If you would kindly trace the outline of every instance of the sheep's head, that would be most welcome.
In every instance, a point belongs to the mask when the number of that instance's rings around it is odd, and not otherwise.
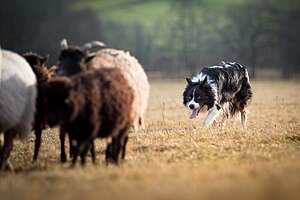
[[[45,65],[44,65],[46,61],[47,61],[49,57],[48,55],[44,57],[36,53],[32,52],[27,52],[23,54],[23,56],[30,65],[34,73],[38,76],[39,74],[40,69],[44,66],[45,68]]]
[[[65,122],[67,121],[71,114],[72,109],[71,107],[71,103],[69,100],[69,92],[71,88],[71,79],[66,77],[59,77],[51,79],[48,83],[47,81],[43,86],[46,109],[47,122],[51,127],[57,125],[61,125]]]
[[[58,70],[57,75],[60,76],[68,76],[76,74],[82,70],[86,68],[86,63],[93,58],[95,54],[90,52],[90,48],[91,49],[95,47],[104,47],[105,45],[104,43],[97,41],[95,41],[87,43],[81,47],[75,46],[69,46],[67,43],[66,39],[61,40],[61,47],[62,49],[60,53],[57,66],[58,66]]]

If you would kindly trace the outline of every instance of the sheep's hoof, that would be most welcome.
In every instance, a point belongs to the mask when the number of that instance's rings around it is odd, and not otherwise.
[[[110,158],[106,160],[106,164],[108,165],[109,164],[117,165],[115,166],[119,165],[119,161],[113,158]]]
[[[10,162],[11,161],[7,161],[5,166],[3,170],[0,170],[1,171],[6,171],[12,173],[14,173],[15,172],[13,166]]]
[[[15,172],[13,166],[10,162],[9,160],[7,163],[6,170],[12,173],[14,173]]]
[[[86,166],[86,162],[85,159],[82,159],[81,161],[81,165],[82,167]]]
[[[38,156],[35,154],[34,154],[32,162],[34,162],[32,163],[36,162]]]
[[[72,163],[70,166],[70,169],[74,169],[76,167],[76,163]]]
[[[67,161],[66,155],[61,155],[61,162],[64,163]]]

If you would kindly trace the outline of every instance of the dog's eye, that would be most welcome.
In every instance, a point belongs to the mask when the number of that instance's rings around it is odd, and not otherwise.
[[[187,99],[192,100],[193,96],[191,95],[187,97],[189,98]]]
[[[202,99],[201,96],[197,96],[196,99],[198,100]]]

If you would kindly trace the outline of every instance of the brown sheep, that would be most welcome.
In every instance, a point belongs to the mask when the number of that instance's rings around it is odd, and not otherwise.
[[[148,82],[147,77],[143,69],[136,59],[123,51],[110,49],[100,51],[99,60],[104,63],[98,63],[92,59],[95,59],[95,55],[98,60],[98,56],[94,53],[89,52],[91,48],[97,47],[101,47],[105,46],[102,42],[96,41],[91,42],[86,44],[81,47],[68,45],[66,39],[61,41],[61,46],[62,50],[60,53],[57,65],[58,66],[57,75],[60,76],[72,76],[84,70],[96,68],[120,68],[124,74],[134,92],[134,101],[133,105],[132,114],[134,117],[134,128],[137,129],[139,125],[144,126],[144,114],[147,106],[147,102],[149,94],[149,89],[150,87]],[[64,145],[65,132],[61,132],[60,136],[62,148],[61,149],[61,158],[62,162],[66,161]],[[70,145],[70,157],[72,150],[72,145]],[[70,140],[70,144],[72,143]]]
[[[93,68],[99,69],[100,68],[117,68],[121,69],[130,86],[134,92],[134,106],[132,111],[134,116],[134,127],[136,130],[139,126],[144,127],[144,117],[147,106],[149,96],[149,92],[150,88],[147,76],[142,67],[136,58],[132,56],[127,52],[120,50],[106,48],[99,51],[95,53],[90,53],[89,50],[94,47],[102,47],[105,45],[103,43],[96,41],[90,42],[92,43],[87,43],[81,47],[75,46],[68,46],[66,39],[63,39],[61,43],[62,50],[59,57],[57,67],[58,65],[58,76],[70,76],[80,72],[80,71]]]
[[[57,77],[50,80],[47,84],[43,85],[46,102],[47,117],[47,121],[50,126],[60,125],[64,125],[65,129],[71,138],[76,141],[76,146],[74,150],[73,161],[73,165],[75,165],[77,157],[79,154],[84,165],[86,155],[89,149],[92,148],[93,141],[96,137],[105,138],[112,138],[112,143],[107,145],[106,156],[106,161],[111,161],[118,163],[121,150],[123,159],[125,155],[125,150],[129,129],[132,125],[133,121],[132,110],[133,96],[133,92],[127,81],[122,73],[120,69],[102,69],[100,70],[93,70],[83,71],[70,77]]]
[[[55,76],[56,74],[57,67],[53,66],[49,70],[45,65],[46,60],[47,62],[48,56],[44,57],[34,52],[27,52],[23,54],[23,56],[30,65],[37,79],[37,96],[36,105],[35,122],[33,128],[35,132],[36,139],[35,140],[35,147],[34,151],[33,162],[37,160],[40,147],[41,143],[41,138],[42,130],[44,130],[46,126],[46,118],[45,113],[44,96],[43,91],[41,87],[41,85],[45,83]]]
[[[49,69],[43,64],[47,61],[48,57],[44,57],[36,53],[32,52],[27,52],[23,54],[23,56],[27,61],[29,63],[37,78],[38,98],[37,97],[36,107],[35,122],[34,127],[36,139],[35,140],[35,147],[34,151],[33,162],[37,160],[40,147],[41,143],[41,138],[42,130],[44,130],[46,126],[45,115],[45,111],[43,90],[41,89],[41,85],[45,83],[51,79],[49,78],[51,78],[55,77],[57,72],[58,68],[57,66],[53,66]],[[63,126],[60,126],[60,130],[61,152],[61,160],[62,162],[66,162],[65,146],[64,147],[65,141],[65,134],[66,134],[65,130]],[[72,154],[72,148],[70,148],[70,157]],[[71,142],[70,140],[70,147],[72,147]]]

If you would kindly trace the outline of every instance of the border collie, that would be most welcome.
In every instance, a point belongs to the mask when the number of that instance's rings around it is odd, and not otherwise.
[[[186,78],[187,83],[188,83],[183,94],[183,104],[192,111],[190,119],[196,118],[200,112],[209,112],[203,123],[205,127],[217,122],[215,121],[220,112],[223,111],[222,125],[225,125],[229,114],[232,116],[240,116],[242,127],[246,127],[247,116],[248,112],[247,107],[252,97],[252,91],[248,73],[246,68],[236,62],[226,62],[222,61],[220,65],[204,67],[201,72],[192,78]]]

